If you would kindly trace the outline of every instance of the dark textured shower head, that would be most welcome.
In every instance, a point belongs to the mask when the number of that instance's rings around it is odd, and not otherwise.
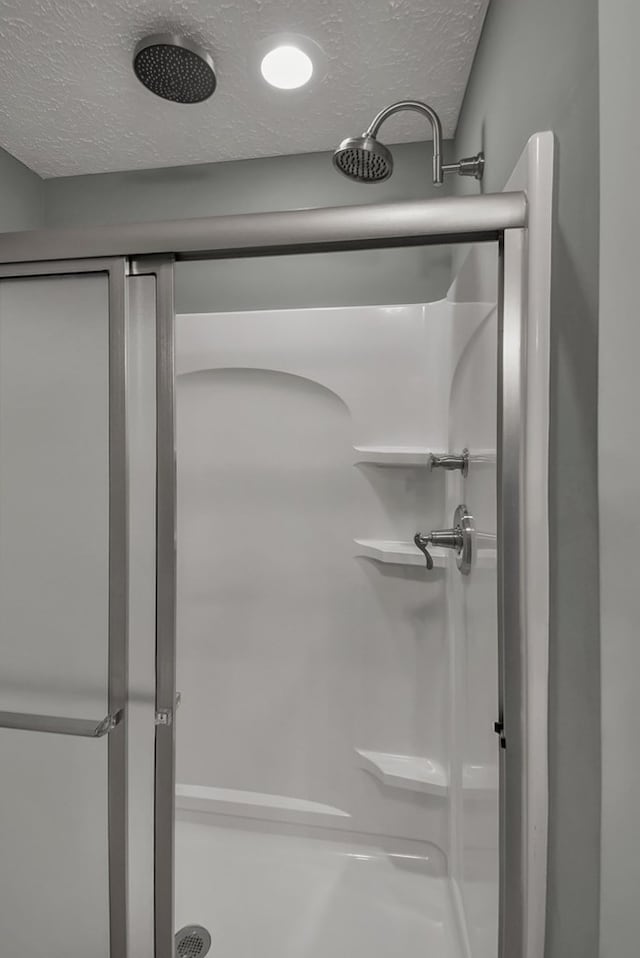
[[[363,183],[374,183],[383,181],[389,178],[393,171],[393,158],[391,152],[370,133],[359,137],[348,138],[342,142],[333,154],[333,163],[335,168],[352,180]]]
[[[213,60],[209,53],[197,45],[178,35],[160,34],[147,37],[140,41],[136,47],[133,59],[133,66],[136,76],[150,91],[163,98],[174,102],[188,104],[199,103],[209,98],[215,90],[217,83]]]

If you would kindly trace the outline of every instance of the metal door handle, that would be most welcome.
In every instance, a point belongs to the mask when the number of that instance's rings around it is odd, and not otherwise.
[[[121,721],[124,711],[120,709],[99,721],[24,713],[0,711],[0,728],[40,732],[89,738],[101,738],[111,733]]]

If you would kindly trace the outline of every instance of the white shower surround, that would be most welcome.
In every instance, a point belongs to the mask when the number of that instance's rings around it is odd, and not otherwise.
[[[447,582],[458,573],[444,552],[431,574],[410,539],[417,529],[448,525],[445,476],[399,454],[391,467],[388,448],[446,449],[452,372],[477,329],[494,311],[493,304],[444,301],[428,304],[188,315],[177,318],[179,528],[178,683],[183,694],[178,732],[178,786],[177,922],[200,921],[218,930],[222,956],[263,943],[265,953],[320,958],[321,954],[386,956],[399,935],[400,909],[411,915],[402,951],[417,956],[425,945],[453,958],[461,955],[445,863],[449,850],[448,768],[451,762],[446,698],[452,637],[447,638]],[[497,829],[496,754],[483,774],[487,787],[471,791]],[[306,890],[305,909],[318,922],[304,930],[288,904],[297,882]],[[248,919],[234,937],[233,917],[242,885]],[[495,694],[484,714],[492,747]],[[386,450],[359,465],[361,447]],[[363,880],[370,896],[362,901],[356,890]],[[496,466],[483,435],[482,455]],[[273,928],[263,912],[280,917]],[[497,871],[497,840],[491,853]],[[314,598],[319,579],[326,589]]]
[[[446,662],[439,651],[444,641],[443,569],[427,578],[415,548],[390,579],[378,563],[356,557],[364,550],[353,540],[409,541],[420,524],[439,525],[444,505],[444,477],[420,467],[353,466],[353,445],[388,440],[441,447],[445,437],[449,319],[445,303],[423,306],[298,310],[181,316],[177,322],[179,526],[178,682],[183,692],[178,749],[179,781],[295,796],[350,812],[332,825],[354,832],[391,835],[446,846],[446,813],[442,801],[416,802],[414,794],[382,791],[372,776],[362,771],[357,749],[425,756],[442,764],[446,757],[445,718]],[[210,701],[225,722],[224,736],[201,723]],[[296,728],[288,727],[288,714],[294,715]],[[424,814],[431,823],[425,837]],[[242,696],[244,715],[235,705]]]

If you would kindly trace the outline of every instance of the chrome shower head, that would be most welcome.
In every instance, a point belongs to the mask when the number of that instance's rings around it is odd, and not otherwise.
[[[345,139],[336,150],[333,155],[333,161],[334,167],[350,179],[363,183],[374,183],[384,181],[391,176],[393,169],[393,158],[391,152],[371,134],[366,134],[362,136]]]
[[[396,113],[407,110],[417,112],[426,117],[431,126],[433,139],[432,176],[434,185],[441,185],[446,174],[456,174],[481,179],[484,171],[484,155],[479,153],[450,164],[443,164],[441,155],[442,143],[442,126],[438,114],[428,104],[414,100],[404,100],[393,104],[379,112],[363,135],[343,141],[333,155],[333,166],[348,177],[358,182],[382,182],[392,175],[393,167],[392,153],[377,139],[378,132],[385,120]]]
[[[150,91],[163,98],[178,103],[199,103],[209,98],[216,89],[217,82],[213,59],[207,51],[179,35],[167,34],[159,34],[145,37],[137,44],[133,58],[133,68],[137,77]]]

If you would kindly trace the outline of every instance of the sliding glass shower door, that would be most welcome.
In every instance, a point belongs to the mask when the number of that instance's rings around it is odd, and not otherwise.
[[[124,258],[4,267],[0,273],[0,743],[0,952],[32,958],[120,958],[130,954],[127,937],[137,944],[136,956],[153,956],[153,824],[155,589],[155,305],[153,277],[127,277]],[[129,618],[141,642],[129,668]],[[142,772],[128,781],[128,762],[135,759]],[[152,654],[145,661],[144,642]]]

